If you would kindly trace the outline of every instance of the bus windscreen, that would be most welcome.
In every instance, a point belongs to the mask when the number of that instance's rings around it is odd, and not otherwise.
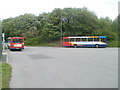
[[[24,41],[21,39],[14,39],[13,38],[12,43],[22,43]]]

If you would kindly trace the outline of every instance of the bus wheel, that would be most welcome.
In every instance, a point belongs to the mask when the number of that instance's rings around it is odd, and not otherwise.
[[[77,48],[77,44],[76,45],[75,43],[74,48]]]
[[[100,46],[97,44],[94,46],[97,48]]]
[[[11,47],[7,46],[8,49],[11,49],[9,48]]]

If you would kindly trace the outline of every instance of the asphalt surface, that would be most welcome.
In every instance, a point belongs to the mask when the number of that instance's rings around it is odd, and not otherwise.
[[[69,48],[39,47],[25,47],[25,50],[21,51],[7,51],[8,55],[8,61],[12,66],[12,77],[10,83],[10,88],[118,88],[118,48]]]

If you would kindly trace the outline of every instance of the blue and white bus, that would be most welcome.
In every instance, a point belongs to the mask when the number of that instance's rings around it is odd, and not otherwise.
[[[63,46],[68,47],[97,47],[95,48],[102,47],[106,47],[107,45],[106,40],[106,36],[81,36],[79,37],[63,37],[63,38],[62,42]]]

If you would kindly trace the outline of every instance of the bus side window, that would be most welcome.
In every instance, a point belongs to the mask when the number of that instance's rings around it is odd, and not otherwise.
[[[106,42],[106,39],[105,38],[101,38],[101,42]]]
[[[70,38],[70,42],[74,42],[74,38]]]
[[[80,42],[80,38],[76,38],[76,42]]]
[[[82,41],[86,41],[87,43],[87,38],[82,38]]]
[[[93,41],[93,38],[88,38],[88,42]]]
[[[99,41],[99,38],[94,38],[94,41]]]

